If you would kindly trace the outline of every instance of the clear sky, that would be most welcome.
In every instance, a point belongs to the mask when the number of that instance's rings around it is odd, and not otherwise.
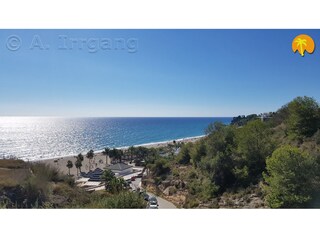
[[[110,116],[215,116],[227,116],[274,111],[297,96],[308,95],[320,101],[320,49],[303,57],[291,51],[291,43],[296,35],[304,33],[312,36],[316,44],[320,44],[320,30],[314,30],[27,30],[0,30],[0,116],[90,116],[95,117]]]

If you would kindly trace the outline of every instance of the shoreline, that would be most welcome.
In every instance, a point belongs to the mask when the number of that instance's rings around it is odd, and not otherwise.
[[[167,145],[171,143],[173,143],[173,141],[180,142],[184,142],[201,139],[202,138],[206,136],[207,135],[198,135],[200,136],[189,137],[177,139],[168,140],[156,142],[152,142],[148,143],[134,145],[128,146],[119,147],[115,147],[116,149],[120,149],[125,150],[132,146],[136,147],[140,147],[140,146],[149,148],[153,147],[157,147],[159,145]],[[104,150],[99,150],[95,151],[95,153],[99,153],[105,150],[103,149]],[[110,149],[112,149],[111,147]]]
[[[179,142],[190,142],[195,141],[202,138],[206,136],[207,135],[200,135],[198,136],[188,137],[177,139],[167,140],[163,141],[146,143],[134,145],[118,147],[112,147],[109,149],[113,149],[113,148],[117,149],[126,150],[132,146],[135,147],[140,147],[153,148],[153,147],[157,148],[162,146],[166,146],[174,141]],[[74,157],[78,155],[79,154],[73,154],[69,155],[57,156],[54,157],[37,159],[33,160],[29,160],[31,162],[45,161],[49,160],[62,158],[69,157]],[[105,149],[99,150],[94,150],[94,154],[98,154],[103,152],[104,150]],[[81,154],[85,155],[88,152],[81,152]],[[27,160],[22,159],[22,160],[27,161],[29,161]]]
[[[66,166],[67,162],[71,161],[75,164],[77,154],[75,155],[69,155],[57,157],[47,158],[34,160],[29,162],[44,162],[50,165],[59,169],[63,174],[68,174],[68,170]],[[84,157],[83,165],[81,171],[87,172],[87,171],[97,168],[103,168],[106,166],[107,160],[106,156],[102,154],[103,150],[94,151],[94,157],[91,161],[86,157],[86,153],[82,153]],[[158,148],[167,146],[175,141],[178,143],[182,142],[186,143],[191,142],[195,142],[205,137],[207,135],[201,135],[199,136],[189,137],[172,140],[157,142],[146,143],[144,144],[132,145],[135,147]],[[78,173],[74,165],[70,172],[71,175],[75,175]],[[119,147],[115,149],[119,149],[126,150],[131,146],[126,146],[124,147]]]

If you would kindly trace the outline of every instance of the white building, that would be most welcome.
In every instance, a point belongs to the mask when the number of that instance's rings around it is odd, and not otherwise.
[[[122,176],[127,175],[133,173],[133,167],[124,163],[118,163],[111,165],[107,167],[110,170],[117,176]]]

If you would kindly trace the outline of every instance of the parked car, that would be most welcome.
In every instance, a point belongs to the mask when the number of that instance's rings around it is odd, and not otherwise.
[[[131,181],[135,181],[136,179],[136,177],[134,175],[132,178],[131,176]]]
[[[157,197],[152,196],[154,197],[150,197],[148,203],[148,208],[151,209],[158,209],[158,205],[159,207],[158,202],[156,198]]]

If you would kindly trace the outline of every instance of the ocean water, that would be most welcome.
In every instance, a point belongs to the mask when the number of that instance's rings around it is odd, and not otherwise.
[[[210,123],[218,121],[228,124],[231,122],[231,118],[58,118],[36,117],[0,117],[0,156],[13,156],[21,158],[25,160],[37,160],[72,155],[86,152],[91,149],[96,151],[104,149],[106,147],[121,147],[167,141],[181,139],[189,137],[200,136],[205,134],[205,130]]]

